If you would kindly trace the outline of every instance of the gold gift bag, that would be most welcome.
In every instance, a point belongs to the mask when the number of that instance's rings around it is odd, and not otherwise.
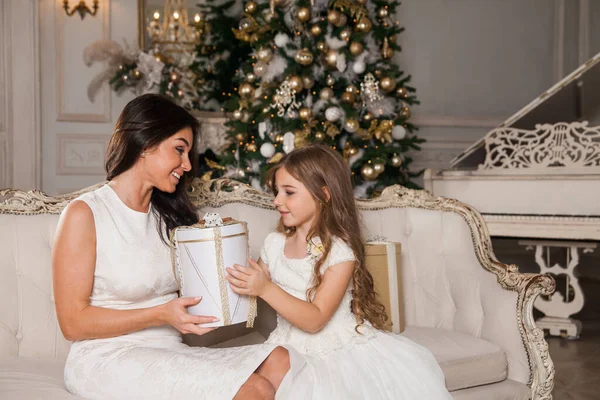
[[[378,299],[385,307],[391,325],[384,329],[395,333],[400,333],[404,331],[404,312],[402,292],[401,259],[401,244],[392,242],[372,242],[365,245],[366,263],[366,267],[373,277],[375,290],[377,294]]]

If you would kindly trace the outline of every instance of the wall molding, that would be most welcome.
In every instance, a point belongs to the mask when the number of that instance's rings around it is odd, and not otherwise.
[[[579,33],[579,63],[580,65],[586,62],[592,55],[590,52],[590,0],[579,0],[579,19],[578,23]]]
[[[8,96],[10,92],[10,80],[6,78],[10,75],[10,67],[8,50],[10,35],[7,2],[0,2],[0,88],[5,88],[0,93],[0,188],[11,187],[12,161],[7,151],[7,147],[9,144],[9,133],[10,127],[9,114],[9,106]]]
[[[40,123],[40,85],[39,18],[38,5],[42,3],[38,0],[4,0],[3,16],[5,16],[8,46],[5,52],[8,56],[6,62],[8,66],[6,86],[8,97],[8,153],[11,159],[11,167],[9,186],[25,190],[41,188],[41,146]],[[18,82],[18,87],[12,85],[11,82]]]
[[[57,79],[56,83],[57,95],[57,105],[58,111],[57,121],[84,122],[111,122],[111,91],[108,83],[104,83],[101,91],[103,100],[103,112],[97,114],[93,113],[76,113],[67,111],[64,104],[65,100],[64,89],[65,82],[64,71],[64,49],[65,45],[64,28],[66,18],[77,18],[77,16],[67,17],[57,3],[54,7],[55,17],[56,51],[56,69]],[[110,1],[106,1],[101,3],[99,11],[102,17],[102,39],[106,40],[110,40]],[[82,58],[77,60],[70,60],[70,62],[79,62],[84,67]],[[89,23],[90,19],[85,19],[81,23]]]
[[[6,188],[11,187],[10,179],[11,177],[12,168],[10,168],[11,160],[10,155],[8,151],[9,143],[8,139],[8,135],[0,133],[0,188]]]
[[[111,135],[105,134],[80,134],[65,133],[61,134],[57,134],[57,156],[56,175],[105,175],[104,164],[104,158],[106,149]]]

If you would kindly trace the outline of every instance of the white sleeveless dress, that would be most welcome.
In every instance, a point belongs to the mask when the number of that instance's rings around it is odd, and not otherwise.
[[[169,326],[159,326],[113,338],[76,341],[71,346],[64,372],[65,384],[70,392],[89,399],[231,399],[252,373],[274,349],[275,345],[261,345],[222,349],[190,347],[182,343],[181,333]],[[97,254],[90,305],[121,310],[145,308],[163,304],[177,297],[177,285],[173,275],[169,250],[162,241],[157,229],[157,220],[151,211],[143,213],[132,210],[124,204],[110,186],[106,185],[77,199],[88,204],[93,213],[96,227]]]
[[[429,350],[400,335],[382,332],[367,323],[359,328],[360,334],[355,331],[356,320],[350,306],[352,297],[350,284],[335,314],[322,330],[313,334],[299,330],[278,314],[277,326],[265,343],[291,346],[304,355],[306,363],[298,375],[293,377],[289,399],[333,400],[338,399],[449,400],[453,399],[445,388],[443,372]],[[260,255],[263,262],[268,265],[272,280],[290,294],[306,301],[306,291],[310,286],[314,264],[310,257],[299,259],[289,259],[284,255],[285,235],[275,232],[268,235]],[[332,249],[322,268],[322,274],[329,266],[356,259],[352,251],[340,238],[334,238]]]

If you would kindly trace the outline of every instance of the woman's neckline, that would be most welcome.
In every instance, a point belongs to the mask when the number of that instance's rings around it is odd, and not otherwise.
[[[128,210],[133,213],[145,216],[149,215],[152,208],[152,204],[150,203],[148,207],[148,211],[144,212],[140,211],[138,211],[130,207],[123,201],[115,190],[108,184],[104,185],[109,188],[107,189],[115,196],[119,203],[120,203]]]

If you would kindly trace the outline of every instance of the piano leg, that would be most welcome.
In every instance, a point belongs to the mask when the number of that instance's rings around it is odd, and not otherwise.
[[[579,264],[579,251],[591,252],[597,247],[595,243],[582,242],[538,241],[518,241],[522,245],[527,246],[528,249],[535,248],[535,260],[540,269],[540,273],[551,273],[555,278],[561,275],[565,276],[564,295],[558,290],[561,283],[557,283],[557,291],[548,298],[540,296],[533,305],[546,315],[536,321],[536,325],[546,331],[552,336],[560,336],[574,339],[579,338],[582,329],[582,325],[580,321],[570,318],[570,316],[579,312],[583,308],[585,300],[583,292],[574,270]],[[567,256],[564,265],[556,261],[552,264],[550,258],[550,247],[559,247],[567,249]]]

